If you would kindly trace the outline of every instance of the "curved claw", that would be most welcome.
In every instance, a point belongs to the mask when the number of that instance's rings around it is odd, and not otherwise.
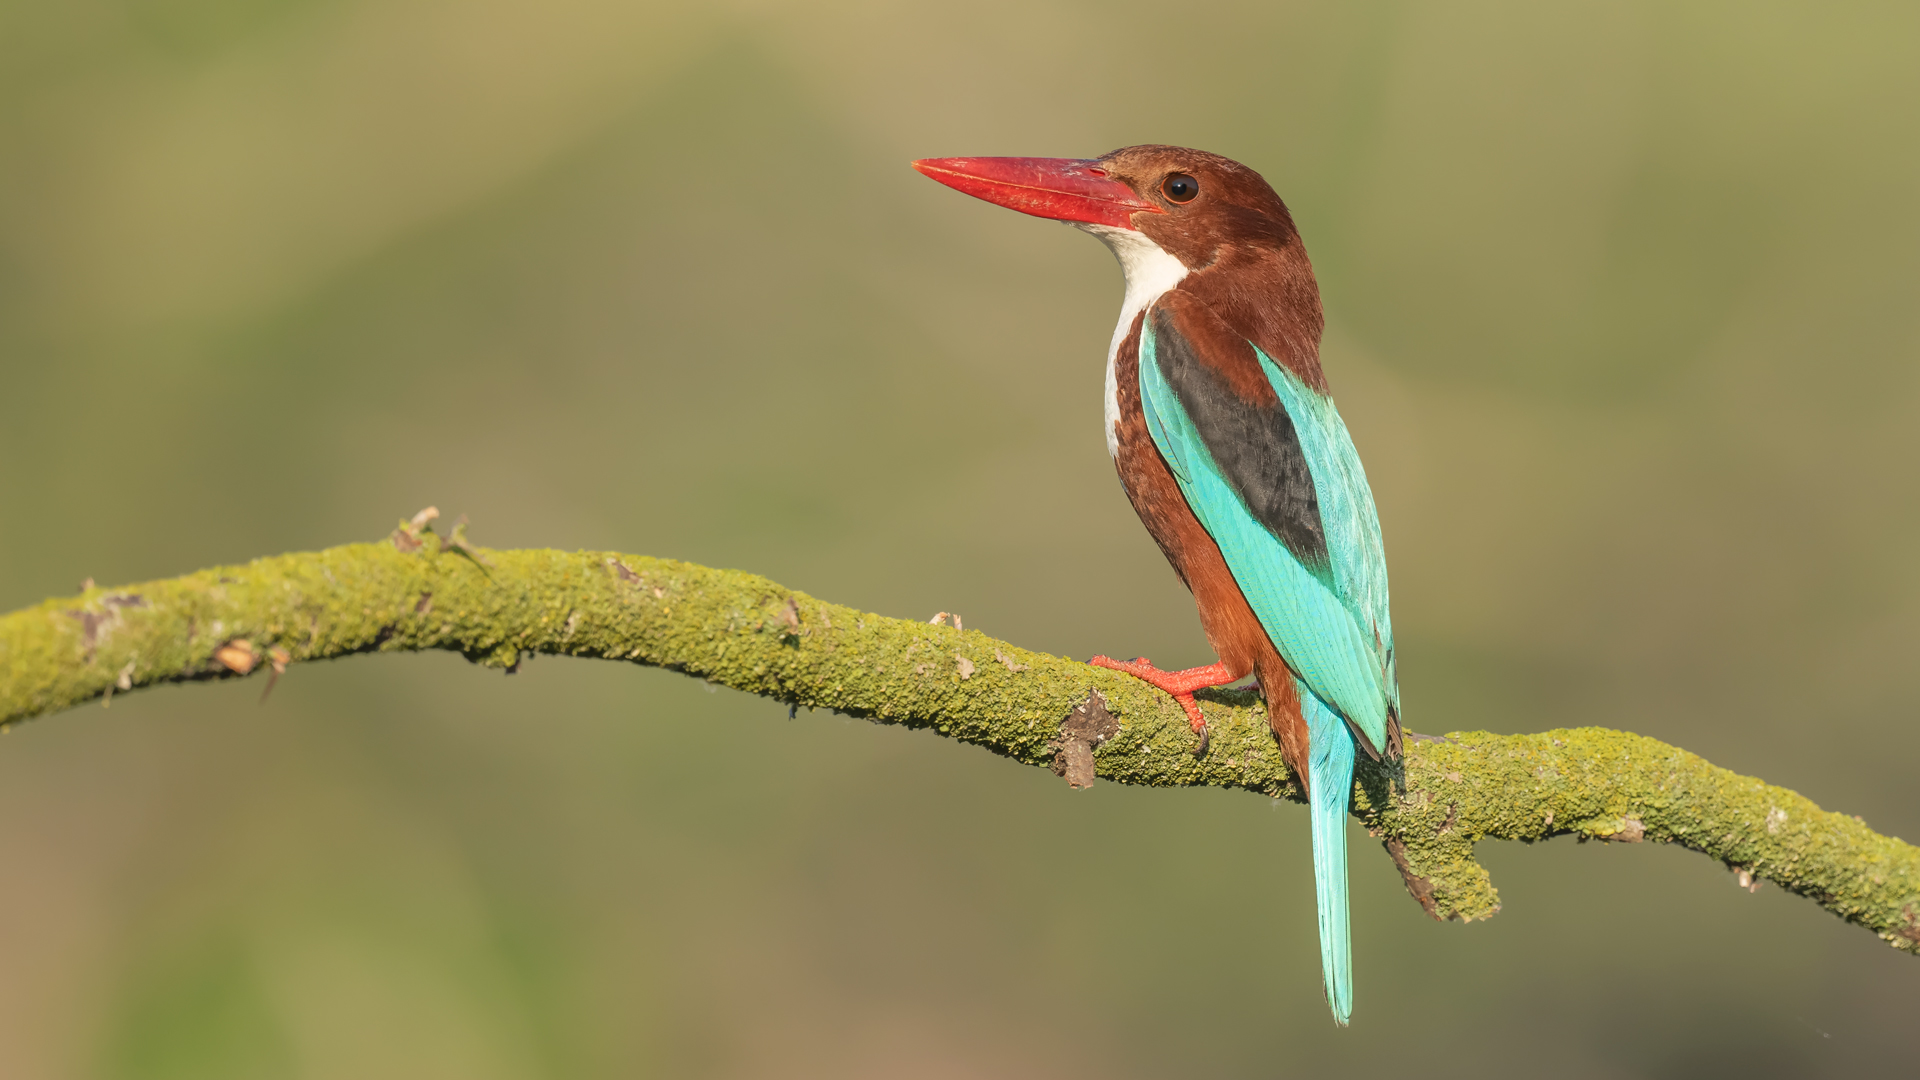
[[[1144,656],[1131,661],[1117,661],[1103,655],[1098,655],[1089,660],[1092,665],[1129,674],[1169,694],[1179,703],[1187,715],[1191,728],[1200,740],[1194,756],[1204,757],[1210,745],[1208,725],[1193,694],[1198,689],[1230,684],[1238,679],[1242,673],[1233,673],[1222,663],[1177,671],[1164,671],[1155,667]]]

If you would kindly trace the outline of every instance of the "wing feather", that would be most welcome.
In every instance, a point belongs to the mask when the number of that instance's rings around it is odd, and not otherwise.
[[[1374,504],[1353,443],[1332,403],[1255,349],[1262,370],[1294,427],[1298,447],[1311,474],[1329,565],[1311,569],[1252,511],[1217,463],[1200,424],[1175,391],[1160,362],[1159,338],[1164,320],[1143,319],[1139,367],[1142,401],[1149,431],[1195,516],[1218,544],[1235,579],[1273,643],[1303,684],[1366,735],[1376,749],[1387,747],[1388,710],[1398,711],[1384,556]]]

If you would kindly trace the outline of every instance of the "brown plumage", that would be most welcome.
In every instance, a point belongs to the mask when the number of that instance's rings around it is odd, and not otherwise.
[[[1308,735],[1292,675],[1235,581],[1218,546],[1192,512],[1148,430],[1137,385],[1142,312],[1114,357],[1120,397],[1115,466],[1134,510],[1175,571],[1194,596],[1205,636],[1228,672],[1223,685],[1256,673],[1268,704],[1269,721],[1285,761],[1306,789]],[[1270,398],[1273,393],[1248,350],[1262,389]]]

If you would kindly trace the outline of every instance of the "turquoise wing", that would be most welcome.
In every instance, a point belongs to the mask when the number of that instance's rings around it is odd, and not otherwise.
[[[1216,463],[1195,419],[1174,391],[1158,359],[1156,318],[1143,319],[1139,366],[1142,401],[1150,433],[1197,518],[1219,546],[1233,576],[1277,649],[1304,685],[1367,736],[1376,749],[1386,748],[1389,709],[1397,715],[1398,701],[1384,555],[1375,507],[1353,442],[1331,400],[1310,388],[1255,348],[1261,367],[1293,424],[1299,448],[1311,477],[1326,545],[1327,565],[1309,567],[1252,513]]]
[[[1332,399],[1312,389],[1256,348],[1262,368],[1292,418],[1314,479],[1331,561],[1335,589],[1371,641],[1376,662],[1380,665],[1387,702],[1397,716],[1400,706],[1390,613],[1388,579],[1378,514],[1359,455]]]

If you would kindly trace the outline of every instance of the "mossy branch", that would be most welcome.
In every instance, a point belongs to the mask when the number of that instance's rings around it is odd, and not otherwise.
[[[1213,747],[1201,760],[1182,712],[1169,698],[1128,677],[944,625],[877,616],[815,599],[751,574],[625,554],[475,548],[459,529],[443,541],[418,518],[384,542],[287,555],[119,589],[95,588],[0,617],[0,724],[8,724],[138,688],[167,682],[242,677],[258,669],[372,651],[453,650],[482,665],[512,671],[533,652],[622,660],[664,667],[785,702],[936,731],[1089,784],[1093,773],[1119,784],[1232,786],[1299,801],[1299,788],[1282,763],[1256,694],[1219,692],[1205,700]],[[1533,841],[1555,836],[1679,843],[1730,865],[1748,882],[1773,881],[1909,952],[1920,952],[1920,850],[1788,791],[1713,766],[1692,754],[1636,734],[1587,728],[1508,736],[1474,732],[1411,739],[1398,769],[1362,762],[1353,813],[1384,843],[1420,904],[1436,918],[1480,919],[1498,912],[1497,894],[1473,851],[1481,838]]]

